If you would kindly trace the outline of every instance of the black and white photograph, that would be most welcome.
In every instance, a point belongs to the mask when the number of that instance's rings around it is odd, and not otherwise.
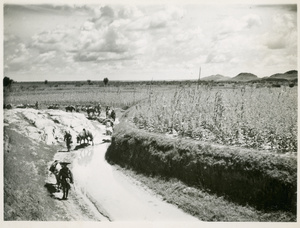
[[[234,223],[250,227],[259,225],[297,227],[298,101],[298,47],[297,2],[251,2],[243,1],[231,3],[211,1],[111,1],[31,1],[3,1],[3,56],[3,115],[2,198],[2,224],[10,228],[17,222],[61,222],[53,224],[73,227],[91,223],[91,227],[103,227],[124,223],[134,227],[165,227],[169,223],[176,227],[202,227]]]

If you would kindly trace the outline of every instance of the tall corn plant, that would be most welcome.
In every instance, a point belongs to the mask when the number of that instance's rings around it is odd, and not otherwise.
[[[196,88],[189,88],[179,87],[174,91],[162,92],[158,93],[152,92],[149,96],[146,102],[141,104],[135,114],[134,122],[142,128],[155,132],[166,133],[176,131],[180,137],[188,137],[199,140],[221,143],[227,145],[235,145],[252,148],[261,149],[268,149],[283,152],[297,152],[297,90],[294,88],[261,88],[243,87],[232,89],[225,89],[219,90],[213,87],[204,86]]]

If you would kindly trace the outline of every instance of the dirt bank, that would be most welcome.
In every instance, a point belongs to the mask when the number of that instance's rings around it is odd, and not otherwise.
[[[233,201],[241,204],[255,206],[257,209],[271,211],[281,210],[296,213],[297,203],[297,158],[295,154],[280,154],[240,148],[231,146],[225,146],[193,140],[178,138],[168,138],[161,134],[150,133],[146,131],[137,129],[133,124],[123,122],[115,128],[112,144],[107,152],[106,157],[111,163],[126,167],[131,168],[146,175],[159,175],[169,178],[176,178],[190,185],[203,189],[207,189],[219,195],[224,195]]]

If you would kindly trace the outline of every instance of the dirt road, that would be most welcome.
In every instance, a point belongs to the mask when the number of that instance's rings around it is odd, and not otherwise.
[[[58,110],[44,110],[24,109],[20,110],[14,109],[5,112],[5,126],[15,129],[21,134],[28,138],[33,147],[44,144],[51,145],[62,146],[54,155],[53,159],[62,161],[67,160],[73,162],[70,166],[73,172],[75,184],[73,185],[69,196],[69,200],[65,201],[59,201],[62,197],[62,193],[52,192],[51,187],[56,183],[54,176],[49,173],[45,181],[53,198],[56,206],[64,208],[66,214],[63,220],[75,220],[79,221],[84,220],[107,221],[199,221],[199,220],[185,213],[176,207],[167,203],[140,183],[125,175],[115,167],[107,163],[105,159],[105,153],[110,143],[102,141],[111,137],[104,135],[105,131],[105,126],[97,121],[89,121],[83,114],[77,113],[68,113]],[[80,149],[74,150],[74,147],[79,146],[76,142],[76,135],[84,128],[91,130],[94,135],[94,146],[90,145]],[[70,131],[73,137],[74,144],[72,152],[67,152],[64,144],[63,137],[65,131]],[[25,150],[31,153],[38,154],[32,150]],[[50,167],[51,161],[46,167]]]
[[[91,145],[85,148],[74,151],[70,153],[57,153],[55,159],[63,160],[65,156],[74,157],[72,169],[74,177],[76,192],[84,195],[95,206],[102,216],[105,216],[100,220],[115,221],[199,221],[198,219],[185,213],[176,207],[165,202],[159,197],[136,181],[126,176],[121,172],[106,162],[105,155],[109,143],[102,141],[110,137],[104,135],[105,130],[103,125],[97,124],[98,131],[95,138],[95,146]]]

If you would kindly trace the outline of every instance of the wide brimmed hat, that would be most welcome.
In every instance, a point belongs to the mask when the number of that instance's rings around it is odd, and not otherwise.
[[[60,162],[61,165],[66,165],[71,164],[71,162]]]

